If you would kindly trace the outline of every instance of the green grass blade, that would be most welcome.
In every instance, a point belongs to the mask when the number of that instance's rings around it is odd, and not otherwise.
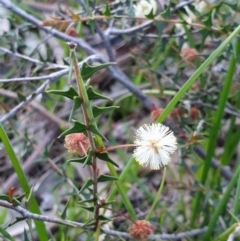
[[[239,208],[240,194],[240,172],[239,174],[237,184],[236,192],[234,200],[233,213],[236,218],[239,214],[240,206]],[[232,217],[231,222],[232,225],[237,221],[233,218],[235,217]],[[239,167],[240,166],[240,162],[238,162]]]
[[[216,224],[219,217],[224,210],[229,200],[231,193],[231,192],[235,186],[239,177],[240,171],[240,165],[238,165],[238,167],[233,175],[233,176],[230,182],[229,183],[227,188],[223,196],[217,206],[214,210],[213,214],[211,215],[211,219],[209,223],[207,231],[204,235],[202,240],[211,240],[211,236]]]
[[[0,232],[4,238],[5,237],[7,240],[11,241],[15,241],[13,237],[4,229],[0,226]]]
[[[2,125],[0,123],[0,138],[1,138],[4,145],[9,158],[11,161],[13,167],[18,177],[19,182],[23,190],[26,194],[27,198],[28,197],[31,191],[31,189],[29,185],[26,177],[22,169],[18,159],[15,153],[8,137]],[[40,241],[44,241],[48,240],[48,235],[46,229],[45,224],[41,221],[34,220],[34,221],[38,235]],[[29,207],[29,210],[34,213],[39,214],[40,214],[40,210],[36,200],[32,194],[31,196],[28,203]]]
[[[215,119],[213,121],[212,128],[210,128],[210,131],[209,136],[210,136],[207,153],[205,161],[201,178],[201,184],[204,185],[206,181],[209,169],[210,169],[211,159],[213,156],[215,152],[215,148],[219,130],[221,126],[221,122],[223,114],[224,114],[224,110],[232,80],[236,67],[237,60],[235,54],[231,59],[229,67],[224,84],[223,88],[221,92],[218,108],[217,110]],[[190,223],[193,228],[195,220],[199,212],[200,202],[201,199],[203,194],[201,190],[197,194],[196,199],[194,200],[192,216],[190,222]],[[236,49],[239,53],[240,49],[240,41],[238,41],[236,47]]]

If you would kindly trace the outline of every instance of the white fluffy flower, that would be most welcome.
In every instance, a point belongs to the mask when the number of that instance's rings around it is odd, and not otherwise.
[[[170,160],[170,156],[177,148],[177,142],[176,138],[171,130],[167,126],[157,123],[153,123],[151,124],[146,124],[142,126],[137,130],[136,135],[136,139],[134,143],[136,147],[134,151],[133,156],[140,165],[145,166],[150,166],[150,169],[159,169],[164,166],[168,164]]]
[[[140,0],[135,6],[134,4],[135,16],[138,17],[145,17],[145,15],[148,15],[151,11],[152,10],[153,10],[153,14],[156,14],[157,9],[157,5],[156,0]]]

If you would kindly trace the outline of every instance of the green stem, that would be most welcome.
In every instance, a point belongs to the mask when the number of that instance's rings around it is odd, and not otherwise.
[[[94,140],[93,134],[89,129],[90,124],[93,123],[94,119],[91,107],[90,108],[90,103],[85,87],[84,82],[82,78],[78,67],[78,63],[75,51],[76,45],[73,45],[73,48],[71,48],[74,69],[76,81],[77,82],[78,92],[79,96],[82,101],[82,105],[81,105],[84,118],[86,126],[87,126],[87,132],[91,147],[91,149],[95,152],[96,148]],[[96,221],[95,225],[95,229],[97,229],[99,220],[99,215],[98,194],[98,176],[99,170],[97,166],[97,164],[96,155],[93,155],[92,159],[92,163],[91,168],[92,166],[93,187],[93,200],[95,209],[94,214],[94,220]]]
[[[19,182],[23,190],[26,194],[26,197],[29,197],[30,192],[31,194],[31,189],[29,185],[28,186],[28,181],[22,169],[19,161],[15,153],[8,137],[2,125],[0,123],[0,137],[2,140],[6,150],[7,154],[8,155],[16,174],[17,174]],[[48,236],[46,228],[44,223],[41,221],[34,220],[34,221],[38,235],[40,241],[44,241],[48,240]],[[32,194],[28,200],[28,204],[29,210],[33,213],[40,214],[40,210],[35,198]]]
[[[160,186],[156,196],[152,205],[149,211],[147,216],[146,217],[146,221],[147,219],[148,221],[151,216],[154,210],[157,203],[158,202],[164,186],[166,174],[166,167],[164,167],[163,174]]]
[[[79,92],[81,93],[81,97],[83,102],[83,108],[86,113],[86,115],[88,118],[89,123],[95,127],[98,131],[98,128],[94,117],[92,111],[90,103],[85,87],[84,82],[78,70],[77,65],[77,60],[75,55],[74,54],[75,61],[74,65],[76,70],[77,70],[76,76],[78,88],[79,88]],[[118,190],[121,196],[123,202],[131,218],[135,220],[136,216],[134,209],[125,192],[123,188],[123,187],[119,181],[116,181],[115,183]],[[94,137],[95,143],[97,147],[105,148],[104,144],[101,137],[97,135],[94,135]],[[107,165],[110,172],[112,176],[117,177],[118,177],[116,170],[115,170],[113,165],[108,162],[107,161]]]

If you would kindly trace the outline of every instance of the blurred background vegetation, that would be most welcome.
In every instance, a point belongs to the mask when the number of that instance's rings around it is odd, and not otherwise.
[[[239,5],[238,1],[216,1],[212,0],[180,1],[149,0],[83,1],[13,1],[10,7],[7,0],[0,0],[0,122],[3,126],[24,172],[42,213],[47,216],[65,217],[70,220],[85,222],[89,219],[89,213],[80,207],[79,201],[69,180],[79,189],[91,175],[91,169],[82,168],[76,163],[69,165],[66,161],[71,157],[63,147],[64,139],[57,137],[71,125],[71,119],[82,119],[81,112],[71,112],[73,103],[69,99],[48,93],[49,89],[67,90],[71,86],[76,89],[76,81],[67,67],[71,64],[67,42],[76,42],[78,62],[90,59],[89,63],[93,65],[99,62],[98,56],[104,61],[117,63],[113,68],[100,70],[91,77],[90,84],[99,92],[111,98],[113,102],[98,100],[92,102],[93,105],[103,106],[116,105],[120,108],[100,116],[97,120],[100,129],[110,142],[105,145],[133,143],[136,128],[143,124],[156,121],[164,109],[167,114],[164,123],[170,127],[178,138],[179,148],[167,170],[167,174],[163,192],[153,215],[149,221],[154,225],[156,234],[171,234],[169,240],[240,240],[237,236],[239,209],[240,181],[239,174],[240,105],[239,32],[232,34],[240,24]],[[161,171],[154,171],[141,167],[134,161],[128,168],[133,149],[120,149],[110,152],[110,158],[120,166],[117,170],[119,175],[128,167],[127,171],[121,183],[136,212],[138,219],[144,219],[153,201],[161,181]],[[18,196],[23,193],[17,176],[2,141],[0,143],[0,193],[7,194],[11,187],[15,188],[14,196]],[[24,221],[10,225],[15,219],[16,213],[1,207],[0,216],[0,233],[8,240],[4,230],[15,240],[30,240],[29,225]],[[46,222],[49,240],[94,240],[92,231],[73,228]],[[110,229],[127,233],[130,221],[118,213],[127,214],[120,196],[116,193],[111,208],[119,213],[109,211],[107,215],[111,220],[107,224]],[[115,183],[110,182],[101,185],[99,195],[106,200]],[[101,235],[101,240],[133,240],[120,235],[117,236]],[[100,161],[99,166],[102,174],[109,174],[105,162]],[[173,98],[177,98],[173,105],[168,105]],[[158,236],[152,239],[162,240]],[[228,43],[224,42],[230,36]]]

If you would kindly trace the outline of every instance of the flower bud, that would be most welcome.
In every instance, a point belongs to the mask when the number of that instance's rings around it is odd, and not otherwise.
[[[70,134],[65,137],[65,142],[64,146],[67,150],[68,148],[68,152],[74,155],[85,156],[87,155],[87,151],[88,151],[90,147],[90,143],[88,137],[87,137],[82,133],[72,133],[74,134]]]
[[[154,105],[152,105],[151,116],[152,120],[155,122],[162,113],[164,109],[160,108],[158,108]]]
[[[154,232],[154,228],[151,224],[151,223],[145,220],[137,220],[131,227],[130,225],[129,231],[128,229],[130,235],[134,238],[138,240],[145,240],[149,238],[149,236],[153,234]]]
[[[193,48],[184,48],[183,50],[182,48],[181,55],[180,53],[182,59],[186,62],[189,63],[195,63],[193,62],[197,59],[200,59],[199,54],[197,50]]]

